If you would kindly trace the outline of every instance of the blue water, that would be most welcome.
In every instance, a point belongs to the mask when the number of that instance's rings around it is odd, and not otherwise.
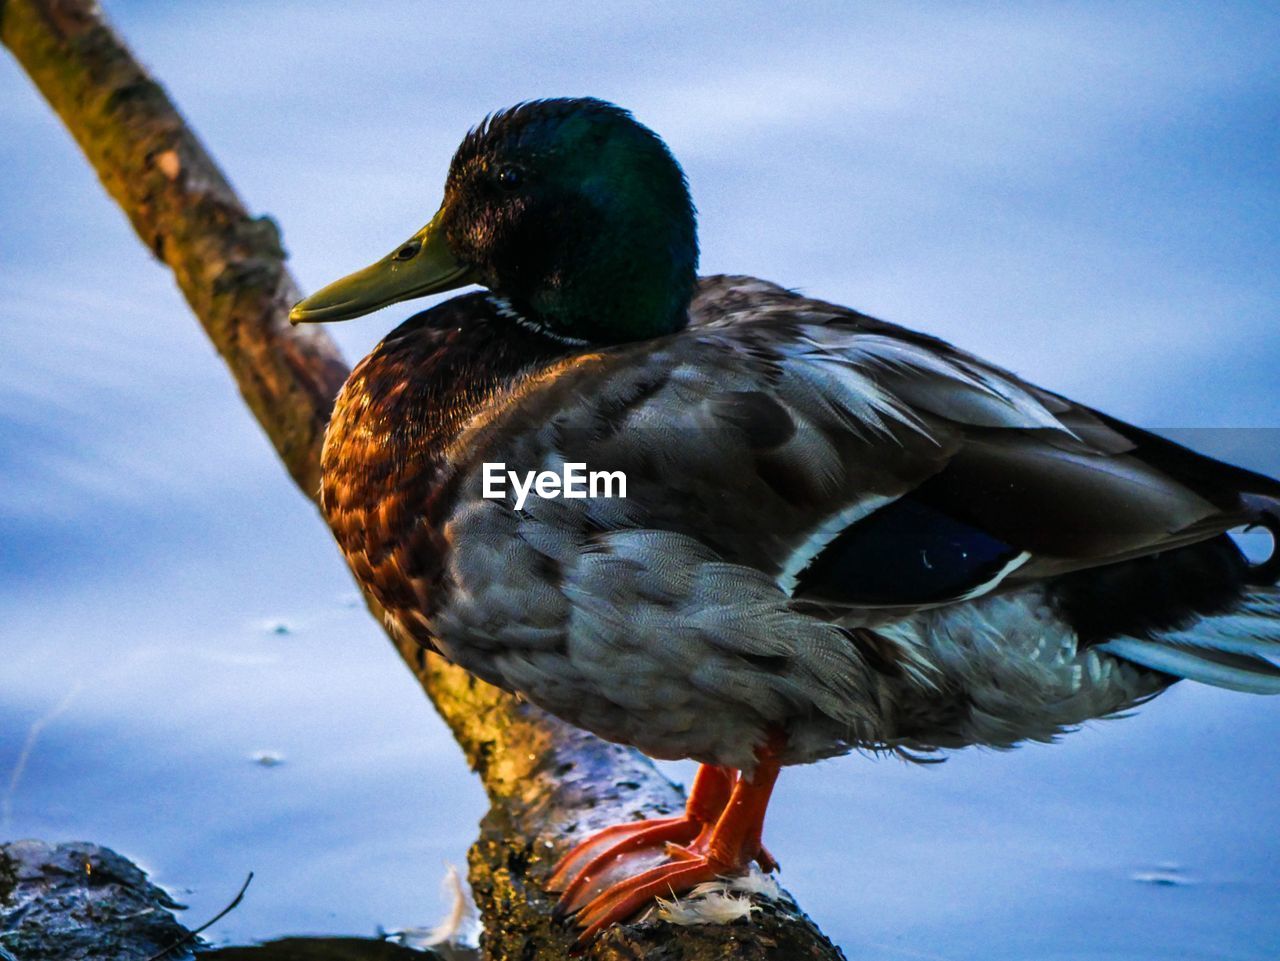
[[[753,272],[953,339],[1058,390],[1248,464],[1280,473],[1280,431],[1280,410],[1280,123],[1280,18],[1267,5],[812,5],[744,16],[736,5],[572,4],[351,7],[336,2],[175,5],[137,0],[106,5],[254,206],[279,218],[308,289],[386,252],[431,216],[447,159],[462,131],[488,109],[540,94],[591,93],[620,101],[664,134],[686,165],[701,212],[705,269]],[[149,258],[16,66],[0,63],[0,571],[0,835],[95,839],[135,858],[190,905],[193,924],[218,911],[253,869],[251,894],[213,933],[233,942],[293,933],[356,933],[434,922],[446,906],[439,885],[447,863],[462,864],[485,803],[473,776],[409,674],[365,612],[316,512],[293,489],[162,269]],[[1270,959],[1280,954],[1280,702],[1183,685],[1126,720],[1096,724],[1052,747],[959,755],[935,769],[851,757],[785,773],[767,829],[785,883],[851,956],[914,959]],[[407,311],[403,306],[334,331],[356,357]]]

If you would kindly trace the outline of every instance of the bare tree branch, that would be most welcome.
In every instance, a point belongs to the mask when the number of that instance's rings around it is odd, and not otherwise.
[[[159,84],[139,65],[91,0],[0,0],[0,36],[70,131],[109,193],[127,215],[141,240],[168,266],[197,318],[228,366],[241,393],[305,496],[317,498],[320,445],[334,396],[349,371],[332,341],[318,328],[288,326],[286,312],[300,294],[286,267],[278,230],[271,218],[251,216]],[[540,887],[556,857],[576,835],[617,820],[670,812],[682,803],[681,793],[642,756],[568,726],[415,647],[399,648],[484,783],[492,805],[470,857],[471,881],[486,928],[484,948],[490,959],[562,959],[573,936],[548,920],[552,903]],[[833,959],[842,956],[791,902],[766,903],[748,924],[678,927],[653,920],[616,929],[591,948],[589,958],[615,959],[657,956],[672,958]]]

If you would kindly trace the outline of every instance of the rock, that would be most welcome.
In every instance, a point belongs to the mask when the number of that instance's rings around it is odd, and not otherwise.
[[[258,945],[214,948],[192,937],[171,911],[183,908],[149,880],[140,868],[111,850],[84,841],[55,845],[27,839],[0,845],[0,961],[146,961],[173,944],[179,946],[163,954],[163,961],[359,961],[445,961],[442,954],[414,950],[374,938],[337,937],[287,938]]]
[[[149,880],[141,869],[111,850],[84,841],[53,845],[40,841],[28,840],[0,844],[0,951],[1,961],[142,961],[188,935],[188,930],[175,919],[172,910],[182,907]],[[165,961],[183,961],[192,957],[190,947],[166,953]]]

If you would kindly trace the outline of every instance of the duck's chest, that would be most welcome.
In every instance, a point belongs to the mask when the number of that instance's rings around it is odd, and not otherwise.
[[[356,578],[397,623],[392,625],[424,644],[432,643],[426,625],[441,599],[441,582],[451,547],[446,530],[448,518],[455,506],[459,456],[464,457],[469,441],[480,442],[474,426],[510,381],[541,362],[541,347],[498,327],[483,300],[462,297],[416,317],[397,329],[355,368],[336,401],[322,452],[321,508]]]

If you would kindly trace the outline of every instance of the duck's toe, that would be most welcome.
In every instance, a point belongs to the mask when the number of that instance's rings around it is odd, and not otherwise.
[[[706,824],[684,814],[679,817],[647,820],[610,827],[591,836],[571,850],[558,864],[548,884],[548,890],[562,893],[556,908],[556,916],[562,917],[575,913],[611,886],[671,860],[673,853],[697,842]]]
[[[702,854],[695,854],[682,849],[672,849],[669,861],[623,879],[605,888],[576,914],[574,922],[583,929],[575,942],[578,949],[587,946],[608,927],[624,920],[662,897],[672,898],[684,894],[700,884],[719,878],[743,873],[745,869]]]

